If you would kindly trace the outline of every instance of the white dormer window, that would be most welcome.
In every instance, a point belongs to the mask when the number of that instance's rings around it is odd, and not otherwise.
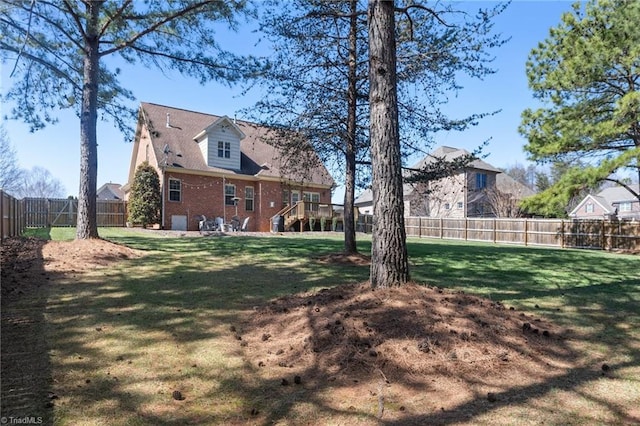
[[[218,141],[218,157],[220,158],[224,158],[229,159],[231,156],[231,144],[230,142]]]
[[[628,212],[632,211],[632,203],[630,202],[621,202],[619,205],[619,211],[622,212]]]
[[[212,167],[234,170],[240,170],[241,166],[241,160],[240,141],[245,138],[245,135],[235,122],[226,117],[221,117],[208,126],[193,138],[197,142],[199,146],[207,166]]]

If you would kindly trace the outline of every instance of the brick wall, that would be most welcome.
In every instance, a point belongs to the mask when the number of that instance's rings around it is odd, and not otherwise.
[[[208,218],[223,217],[228,223],[237,214],[241,221],[248,217],[248,230],[264,232],[271,230],[271,218],[283,208],[283,183],[273,180],[260,180],[211,176],[200,176],[172,171],[165,174],[164,195],[165,199],[163,228],[171,230],[172,216],[187,216],[187,230],[198,230],[198,223],[202,214]],[[178,179],[181,183],[181,201],[169,201],[169,179]],[[330,203],[331,193],[328,188],[307,188],[286,186],[288,190],[295,189],[309,191],[320,192],[320,203]],[[237,207],[233,205],[226,205],[224,190],[226,184],[233,184],[236,188],[236,195],[239,199]],[[246,187],[254,187],[254,207],[253,211],[246,210]]]

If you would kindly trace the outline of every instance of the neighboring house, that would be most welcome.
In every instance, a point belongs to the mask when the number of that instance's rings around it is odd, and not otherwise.
[[[107,183],[99,187],[97,191],[97,200],[124,200],[125,194],[120,184],[111,183]]]
[[[305,209],[313,210],[330,203],[334,182],[327,170],[317,157],[311,161],[316,165],[302,173],[290,171],[281,159],[273,145],[266,143],[264,138],[269,136],[269,129],[255,124],[219,116],[149,103],[141,103],[129,172],[129,183],[124,188],[128,194],[137,166],[146,161],[159,172],[162,191],[162,227],[166,229],[185,230],[198,230],[200,216],[205,215],[209,220],[219,216],[228,224],[235,215],[243,222],[248,218],[248,229],[254,231],[269,231],[272,227],[272,217],[280,213],[284,207],[306,200]]]
[[[403,184],[403,194],[405,206],[405,216],[448,217],[453,218],[476,217],[492,217],[497,215],[489,194],[498,190],[511,194],[513,200],[519,200],[531,194],[522,188],[527,188],[510,178],[500,179],[501,171],[482,160],[478,159],[472,162],[465,168],[456,172],[451,176],[431,182],[425,182],[413,184]],[[411,169],[420,169],[440,158],[450,161],[470,153],[463,149],[441,146],[411,167]],[[360,213],[372,214],[373,197],[370,188],[358,196],[355,201],[355,206],[359,208]]]
[[[595,195],[588,194],[568,215],[573,218],[584,219],[592,218],[605,219],[640,219],[640,202],[637,197],[624,187],[618,186],[605,188]],[[640,191],[640,184],[630,185],[631,189],[637,193]]]

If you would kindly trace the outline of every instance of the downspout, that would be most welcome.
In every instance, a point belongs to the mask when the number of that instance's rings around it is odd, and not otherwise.
[[[256,220],[256,224],[258,231],[260,228],[260,223],[262,219],[262,183],[260,180],[258,184],[259,184],[258,198],[259,204],[258,215],[259,221],[257,218]],[[255,204],[255,199],[254,202]]]
[[[165,169],[166,168],[162,167],[160,168],[162,177],[161,183],[162,181],[161,188],[161,229],[165,230],[165,187],[166,189],[165,180],[166,176],[165,175]]]
[[[223,193],[222,203],[223,213],[223,223],[225,224],[227,223],[226,218],[226,179],[223,175],[223,183],[222,187]]]
[[[464,190],[463,188],[464,196],[464,209],[463,211],[465,220],[468,216],[468,178],[467,171],[465,168],[464,173]]]

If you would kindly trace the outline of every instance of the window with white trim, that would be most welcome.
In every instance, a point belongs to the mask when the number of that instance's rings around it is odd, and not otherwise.
[[[225,184],[225,205],[229,205],[231,206],[235,205],[236,191],[236,186],[233,184]]]
[[[585,206],[585,212],[588,213],[593,213],[594,211],[594,204],[592,203],[587,203]]]
[[[619,212],[628,212],[632,211],[632,203],[630,202],[621,202],[619,205]]]
[[[252,187],[245,187],[245,210],[248,211],[254,211],[254,188]]]
[[[174,179],[170,178],[168,182],[169,182],[169,201],[180,202],[181,200],[181,181],[177,179]]]
[[[319,208],[320,194],[315,192],[303,192],[303,198],[306,203],[305,206],[305,211],[310,211],[318,213]]]
[[[220,158],[224,158],[229,159],[231,156],[231,143],[229,142],[218,141],[218,157]]]

